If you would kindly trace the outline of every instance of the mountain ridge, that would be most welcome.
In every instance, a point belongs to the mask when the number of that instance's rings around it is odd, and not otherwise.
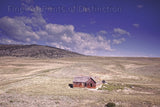
[[[5,56],[23,57],[27,57],[40,58],[55,58],[70,57],[75,57],[84,56],[84,55],[74,52],[73,52],[66,50],[54,47],[42,45],[33,44],[29,45],[25,45],[13,44],[0,44],[0,57]]]

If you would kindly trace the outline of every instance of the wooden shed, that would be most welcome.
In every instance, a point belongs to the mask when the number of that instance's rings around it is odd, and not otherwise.
[[[77,87],[86,88],[84,87],[91,88],[96,88],[96,81],[92,78],[87,76],[84,76],[80,77],[75,77],[73,81],[73,87]]]

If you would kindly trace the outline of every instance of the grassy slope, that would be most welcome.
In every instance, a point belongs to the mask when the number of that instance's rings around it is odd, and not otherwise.
[[[74,57],[83,56],[83,55],[73,52],[58,48],[48,46],[38,45],[0,45],[0,56],[7,56],[20,57],[24,57],[39,58],[55,58],[70,57]]]
[[[142,107],[155,105],[160,106],[160,58],[115,58],[93,57],[66,58],[58,59],[42,59],[24,58],[4,57],[0,57],[0,106],[9,106],[11,105],[16,106],[20,106],[22,105],[27,107],[30,106],[72,106],[101,107],[108,102],[115,102],[116,105],[125,107],[132,106]],[[78,76],[84,76],[92,76],[99,84],[104,78],[109,84],[109,90],[93,90],[74,88],[72,89],[68,87],[68,84],[72,83],[73,77]]]

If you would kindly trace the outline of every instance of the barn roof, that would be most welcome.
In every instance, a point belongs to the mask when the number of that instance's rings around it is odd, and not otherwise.
[[[87,82],[90,78],[94,81],[91,77],[87,76],[82,76],[80,77],[75,77],[73,81],[74,82]]]

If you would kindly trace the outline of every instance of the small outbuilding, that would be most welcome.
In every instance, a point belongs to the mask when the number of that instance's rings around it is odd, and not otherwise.
[[[78,87],[83,88],[87,87],[85,88],[96,88],[96,81],[91,77],[85,76],[81,76],[83,77],[75,77],[73,81],[73,87]]]

